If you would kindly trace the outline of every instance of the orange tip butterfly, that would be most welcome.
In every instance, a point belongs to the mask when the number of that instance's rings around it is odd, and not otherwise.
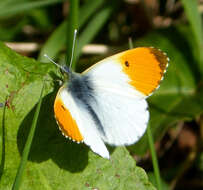
[[[136,142],[141,138],[146,130],[149,119],[148,105],[146,99],[149,96],[158,88],[168,65],[169,59],[166,54],[158,49],[151,47],[140,47],[122,52],[107,58],[95,64],[81,74],[74,72],[69,68],[59,66],[69,75],[69,81],[64,84],[58,91],[54,104],[54,111],[56,120],[63,135],[79,143],[83,142],[91,148],[93,152],[94,152],[105,158],[109,159],[110,157],[109,153],[105,145],[105,143],[115,146],[121,146],[134,144]]]

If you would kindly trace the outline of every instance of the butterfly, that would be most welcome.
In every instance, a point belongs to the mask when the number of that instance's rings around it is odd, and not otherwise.
[[[106,147],[105,143],[115,146],[122,146],[134,144],[136,142],[141,138],[146,130],[149,119],[148,105],[146,99],[148,97],[158,88],[168,65],[169,59],[165,53],[158,49],[151,47],[139,47],[137,48],[128,50],[109,57],[95,64],[82,73],[80,74],[72,71],[66,68],[62,69],[69,75],[69,80],[60,88],[56,96],[54,104],[54,111],[56,120],[63,135],[79,143],[83,142],[90,147],[92,151],[109,160],[110,157],[108,149]]]

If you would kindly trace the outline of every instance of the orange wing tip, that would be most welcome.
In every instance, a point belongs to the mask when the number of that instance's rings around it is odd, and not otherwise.
[[[166,53],[161,50],[162,49],[153,48],[149,48],[151,54],[152,53],[154,55],[156,60],[158,61],[160,69],[164,72],[166,72],[166,70],[168,66],[168,64],[170,60]]]
[[[80,132],[76,122],[69,111],[63,103],[62,99],[60,97],[56,97],[55,104],[54,102],[54,107],[55,117],[60,130],[65,137],[68,138],[74,142],[75,142],[79,143],[83,141],[83,137]]]
[[[160,80],[159,85],[147,96],[151,96],[155,90],[159,89],[160,87],[161,80],[162,82],[164,78],[164,75],[166,72],[169,65],[170,59],[167,54],[167,53],[162,51],[161,49],[156,49],[159,51],[166,57],[166,61],[167,61],[165,68],[163,71],[163,74]],[[151,47],[155,49],[157,48]]]
[[[128,75],[129,79],[130,79],[129,84],[136,88],[136,90],[137,90],[146,96],[150,96],[159,86],[160,83],[163,79],[164,73],[165,73],[168,66],[169,59],[166,53],[161,51],[160,49],[157,49],[153,47],[139,47],[141,48],[137,48],[126,51],[125,52],[120,54],[118,58],[119,62],[122,66],[123,70],[124,73]]]

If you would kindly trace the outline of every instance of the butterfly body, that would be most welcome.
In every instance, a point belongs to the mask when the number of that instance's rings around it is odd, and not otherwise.
[[[79,142],[83,142],[89,146],[96,153],[106,158],[110,157],[107,149],[105,143],[116,146],[129,145],[138,141],[145,132],[149,118],[148,106],[146,99],[159,85],[168,63],[168,57],[162,52],[154,48],[136,48],[115,55],[105,59],[94,65],[81,74],[73,72],[69,72],[69,81],[62,86],[57,94],[54,106],[55,117],[63,134],[75,141]]]

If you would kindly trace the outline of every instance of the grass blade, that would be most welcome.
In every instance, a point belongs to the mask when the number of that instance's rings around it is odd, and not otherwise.
[[[105,0],[99,0],[95,1],[89,0],[83,5],[85,6],[81,7],[79,14],[79,18],[80,18],[78,22],[79,22],[79,27],[81,28],[92,15],[95,11],[96,12],[99,7],[103,4]]]
[[[39,8],[41,7],[50,5],[55,3],[59,3],[64,1],[66,0],[47,0],[45,1],[34,1],[22,3],[15,4],[15,3],[11,5],[7,8],[3,7],[0,10],[0,18],[11,16],[12,16],[19,13],[26,11],[28,11],[32,9]]]
[[[23,152],[21,161],[17,172],[15,180],[13,185],[12,190],[18,190],[22,181],[23,174],[27,161],[30,150],[30,149],[34,135],[37,122],[39,114],[42,101],[42,97],[44,88],[44,82],[43,84],[39,100],[34,116],[30,130]]]
[[[198,4],[197,0],[182,0],[182,3],[184,7],[185,11],[186,14],[192,29],[195,40],[198,48],[199,64],[199,68],[203,76],[203,56],[202,52],[203,48],[203,38],[202,23],[201,16],[198,10]]]
[[[46,42],[41,49],[41,50],[38,57],[38,61],[45,62],[49,61],[44,57],[44,54],[48,54],[50,58],[54,59],[63,46],[65,46],[66,42],[66,36],[65,36],[67,24],[68,22],[66,19],[52,34]],[[89,0],[80,8],[79,14],[79,18],[81,19],[78,20],[79,28],[82,28],[83,26],[94,12],[101,6],[104,1],[105,0],[99,0],[95,1]]]
[[[129,49],[133,49],[133,45],[132,38],[130,36],[128,40],[129,48]]]
[[[157,189],[160,190],[161,190],[161,181],[159,167],[157,158],[156,153],[154,146],[153,137],[151,131],[150,124],[148,124],[147,131],[147,136],[150,150],[152,158],[152,162],[154,170],[155,178],[157,186]],[[133,47],[133,45],[132,38],[129,38],[129,49],[132,49]]]
[[[2,132],[1,130],[2,138],[2,146],[1,144],[2,148],[1,157],[0,172],[0,181],[3,174],[5,163],[5,119],[6,107],[6,103],[2,106],[4,106],[3,110],[2,123]],[[7,101],[8,97],[6,97],[5,101]]]
[[[10,8],[8,7],[12,4],[10,3],[14,3],[15,0],[3,0],[5,1],[0,1],[0,5],[1,9],[4,8]],[[19,3],[22,1],[25,1],[23,0],[18,0],[18,4]]]
[[[68,19],[67,32],[67,43],[66,60],[66,64],[70,64],[71,60],[71,57],[73,60],[72,63],[72,69],[75,70],[75,65],[76,63],[74,54],[73,53],[73,58],[72,57],[73,41],[74,35],[74,30],[77,29],[78,29],[78,20],[79,4],[79,0],[71,0],[70,3],[70,13]]]
[[[153,138],[152,135],[150,125],[149,123],[147,129],[147,134],[149,145],[152,158],[152,160],[154,171],[156,181],[157,187],[158,190],[161,190],[161,180],[159,168],[158,162],[155,149],[154,146]]]
[[[65,44],[66,40],[65,32],[67,27],[67,21],[64,21],[52,34],[46,42],[41,49],[41,50],[38,57],[38,61],[45,62],[49,62],[49,60],[46,60],[48,59],[44,57],[44,54],[47,54],[50,58],[54,59],[57,54]]]
[[[109,17],[113,9],[113,7],[107,7],[103,9],[98,13],[96,15],[88,24],[84,31],[82,33],[79,38],[78,43],[77,49],[75,53],[76,60],[78,59],[81,53],[82,47],[88,43],[95,37],[98,32],[102,27],[105,23]]]

